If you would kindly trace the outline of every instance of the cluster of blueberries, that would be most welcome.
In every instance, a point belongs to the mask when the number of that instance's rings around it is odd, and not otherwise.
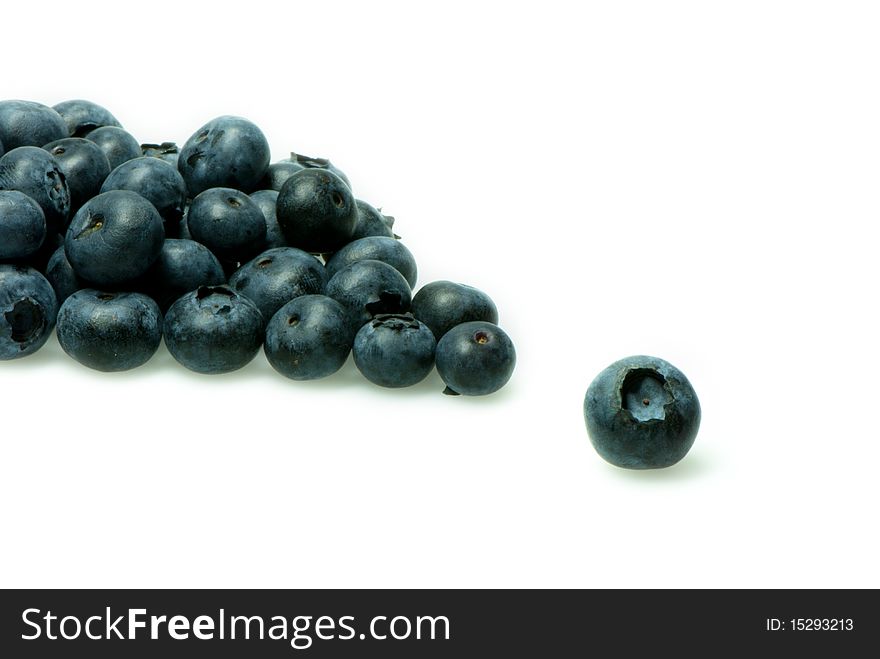
[[[128,370],[148,362],[163,339],[172,356],[190,370],[207,374],[231,372],[248,364],[262,347],[273,369],[294,380],[321,379],[339,370],[350,355],[367,380],[385,387],[406,387],[420,382],[436,367],[450,394],[488,395],[506,385],[516,364],[513,343],[498,324],[497,308],[485,292],[444,280],[425,285],[413,296],[417,270],[414,258],[392,230],[393,219],[353,196],[348,177],[328,160],[297,155],[271,165],[269,143],[256,125],[241,117],[221,116],[203,125],[180,149],[172,142],[142,145],[104,108],[88,101],[73,100],[51,107],[27,101],[0,101],[0,361],[26,356],[43,346],[54,328],[63,351],[85,366],[102,371]]]

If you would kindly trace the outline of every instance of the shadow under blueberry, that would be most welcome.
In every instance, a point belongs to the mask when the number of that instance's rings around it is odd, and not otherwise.
[[[708,474],[712,469],[711,463],[705,454],[698,451],[687,455],[676,464],[669,467],[657,469],[626,469],[607,464],[607,468],[614,473],[614,476],[624,480],[637,481],[645,483],[672,482],[678,483],[698,479]]]

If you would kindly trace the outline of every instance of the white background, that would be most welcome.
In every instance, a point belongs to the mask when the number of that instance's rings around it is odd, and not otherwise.
[[[240,373],[212,377],[190,374],[162,349],[148,366],[126,374],[93,373],[64,356],[54,339],[33,358],[0,364],[0,585],[24,587],[880,587],[877,520],[880,407],[877,262],[880,191],[880,27],[874,3],[788,2],[445,3],[432,11],[418,3],[272,2],[220,3],[12,3],[4,9],[2,97],[54,103],[81,97],[106,105],[140,141],[185,141],[204,121],[221,114],[246,115],[265,131],[277,160],[292,150],[330,158],[350,176],[356,195],[398,217],[396,228],[419,262],[421,283],[443,278],[470,283],[490,293],[518,350],[519,364],[509,387],[486,399],[445,398],[437,375],[409,391],[382,390],[362,380],[352,365],[324,382],[294,384],[272,372],[261,355]],[[619,357],[640,353],[663,357],[687,373],[703,403],[703,427],[689,456],[673,469],[643,473],[613,469],[594,453],[583,426],[581,400],[593,376]]]

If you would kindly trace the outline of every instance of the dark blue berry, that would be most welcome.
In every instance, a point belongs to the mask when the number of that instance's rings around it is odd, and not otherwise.
[[[81,137],[98,128],[106,126],[122,127],[117,119],[105,108],[90,101],[79,99],[75,99],[56,104],[53,108],[62,118],[67,128],[68,135],[72,137]]]
[[[239,268],[229,279],[229,285],[239,293],[247,297],[256,304],[265,319],[270,319],[285,304],[296,297],[313,294],[323,294],[328,277],[324,267],[317,258],[308,253],[298,249],[287,247],[281,247],[268,250]]]
[[[383,236],[391,238],[397,238],[393,231],[394,218],[390,216],[385,216],[378,210],[366,202],[360,200],[356,200],[356,204],[358,211],[358,217],[351,240],[355,240],[366,237],[375,236]]]
[[[78,290],[86,287],[84,283],[77,276],[66,257],[63,244],[57,248],[49,259],[45,269],[45,276],[54,290],[59,304],[63,303],[69,296]]]
[[[163,244],[159,256],[146,275],[146,289],[164,312],[178,299],[201,286],[216,286],[226,283],[226,277],[220,263],[214,254],[205,246],[192,240],[182,239],[166,239]]]
[[[515,367],[516,357],[513,343],[505,332],[492,323],[480,321],[461,323],[448,331],[437,343],[436,360],[438,372],[447,386],[447,393],[473,396],[490,394],[502,388],[509,380]]]
[[[264,350],[268,360],[275,370],[289,378],[296,380],[313,380],[331,375],[343,366],[351,350],[353,338],[353,332],[349,325],[345,309],[337,301],[322,295],[304,295],[291,300],[275,313],[267,327]]]
[[[203,126],[186,141],[179,155],[178,167],[187,185],[190,197],[194,197],[205,190],[219,187],[234,188],[247,193],[254,191],[268,169],[270,157],[270,148],[264,135],[256,125],[244,118],[232,116],[222,116],[212,120]]]
[[[246,261],[260,252],[264,245],[266,233],[266,222],[264,214],[253,200],[241,191],[231,188],[211,188],[202,192],[192,201],[187,214],[187,227],[193,239],[207,246],[221,261],[234,262]]]
[[[137,293],[111,293],[88,289],[82,289],[69,296],[59,309],[56,332],[62,349],[71,357],[85,366],[99,371],[112,372],[129,370],[145,364],[157,351],[162,335],[162,318],[157,304],[148,296]]]
[[[307,156],[302,154],[291,153],[291,157],[281,162],[292,162],[304,168],[317,169],[322,169],[331,172],[342,180],[347,187],[351,188],[350,181],[343,171],[338,168],[329,160],[325,158]]]
[[[668,467],[678,462],[687,454],[694,442],[700,425],[701,413],[699,402],[692,386],[682,372],[664,360],[647,356],[633,356],[618,361],[603,370],[591,383],[585,396],[583,409],[586,426],[592,444],[601,457],[613,465],[633,469],[646,469]]]
[[[367,260],[357,262],[340,270],[327,283],[326,294],[341,303],[346,309],[352,326],[358,329],[378,314],[397,314],[409,311],[411,303],[411,290],[404,277],[392,267],[379,261]]]
[[[39,272],[29,267],[8,265],[0,265],[0,360],[9,360],[30,355],[43,346],[54,328],[58,309],[55,293],[47,280]]]
[[[126,161],[142,156],[140,145],[134,137],[122,128],[114,126],[103,126],[87,133],[84,137],[98,145],[107,158],[110,166],[111,171]]]
[[[128,190],[137,193],[152,203],[162,217],[170,233],[176,233],[186,201],[186,186],[181,176],[175,167],[169,163],[157,158],[142,156],[127,161],[113,170],[103,183],[100,192],[107,192],[113,190]]]
[[[393,267],[404,276],[410,286],[414,287],[417,279],[417,268],[415,260],[411,252],[398,240],[383,236],[372,236],[353,241],[344,246],[329,259],[326,266],[330,277],[343,268],[356,262],[369,259],[384,262]]]
[[[277,201],[277,219],[288,244],[310,252],[318,253],[335,251],[350,241],[357,219],[357,208],[349,187],[336,175],[324,169],[305,169],[292,175],[283,185]]]
[[[46,239],[47,231],[45,216],[39,204],[24,193],[13,190],[0,190],[0,262],[22,259],[36,253]]]
[[[70,194],[70,214],[74,213],[87,201],[98,194],[104,181],[110,173],[109,161],[99,147],[92,141],[76,137],[69,137],[46,144],[43,148],[53,156],[64,175]]]
[[[295,173],[305,168],[304,166],[290,160],[287,160],[269,165],[266,174],[258,186],[262,189],[280,191],[284,183]]]
[[[429,326],[438,340],[451,329],[461,323],[473,321],[482,321],[498,324],[498,314],[495,304],[488,295],[478,289],[462,284],[442,280],[429,283],[421,288],[412,299],[412,312],[417,318]]]
[[[17,190],[29,196],[39,204],[43,211],[49,231],[56,231],[66,227],[70,209],[70,193],[63,173],[54,157],[40,147],[24,146],[9,151],[0,158],[0,190]]]
[[[39,103],[19,100],[0,101],[0,140],[7,151],[23,146],[40,147],[52,141],[70,136],[64,120],[54,109]]]
[[[229,372],[242,368],[253,359],[263,342],[264,326],[262,315],[251,301],[225,286],[213,287],[202,287],[182,297],[171,306],[165,318],[164,332],[166,346],[176,360],[190,370],[205,374],[217,374]]]
[[[161,216],[151,203],[136,193],[128,191],[116,190],[98,195],[89,201],[79,210],[69,226],[65,240],[66,255],[77,276],[101,288],[115,287],[135,279],[146,273],[158,257],[164,241],[164,232]]]
[[[266,230],[265,249],[287,246],[287,244],[277,220],[276,209],[277,200],[279,193],[274,190],[259,190],[249,195],[254,202],[259,206],[263,213],[266,221]]]
[[[433,368],[436,342],[429,328],[409,314],[383,314],[375,317],[361,328],[354,339],[353,358],[358,369],[368,380],[383,387],[396,388],[411,386],[425,379]]]
[[[163,142],[160,144],[142,144],[141,148],[143,156],[156,158],[169,163],[176,169],[179,156],[179,149],[176,143],[170,142]]]

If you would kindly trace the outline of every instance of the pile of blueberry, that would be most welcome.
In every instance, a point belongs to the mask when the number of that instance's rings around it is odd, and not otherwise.
[[[44,345],[54,328],[63,351],[85,366],[102,371],[128,370],[147,363],[163,340],[175,359],[190,370],[207,374],[231,372],[250,363],[262,346],[273,369],[294,380],[318,379],[338,371],[352,352],[357,369],[371,382],[387,387],[406,387],[422,381],[436,367],[450,394],[481,395],[495,392],[507,383],[516,364],[513,343],[500,327],[493,300],[475,288],[442,280],[428,284],[412,295],[418,271],[412,255],[392,230],[393,219],[355,197],[346,175],[327,160],[296,155],[271,165],[269,143],[256,125],[241,117],[221,116],[202,126],[179,150],[173,142],[140,145],[104,107],[76,99],[51,107],[27,101],[0,101],[0,361],[30,355]]]

